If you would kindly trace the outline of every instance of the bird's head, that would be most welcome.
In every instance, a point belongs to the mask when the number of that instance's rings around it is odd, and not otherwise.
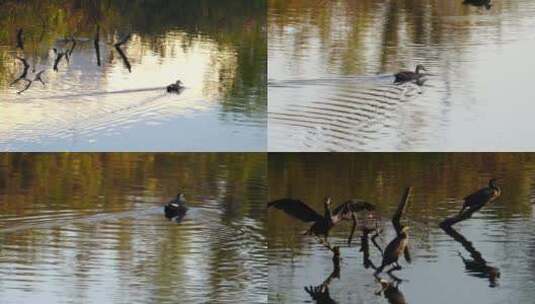
[[[177,200],[180,201],[185,201],[185,197],[184,193],[180,192],[179,192],[176,197]]]
[[[421,71],[419,70],[427,71],[427,70],[422,64],[418,64],[416,67],[416,73],[418,73]]]
[[[324,205],[327,207],[331,207],[332,205],[332,198],[330,197],[326,197],[324,201]]]
[[[410,228],[408,227],[410,226],[402,226],[400,233],[407,234]]]
[[[495,178],[493,178],[489,180],[489,187],[493,188],[497,188],[497,179]]]

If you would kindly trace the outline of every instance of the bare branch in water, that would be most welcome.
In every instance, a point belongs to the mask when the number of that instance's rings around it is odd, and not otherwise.
[[[451,217],[445,219],[440,223],[440,227],[444,228],[445,227],[450,227],[455,224],[462,221],[466,220],[472,217],[473,214],[478,211],[486,205],[486,201],[485,203],[474,206],[465,210],[461,213]]]
[[[130,33],[128,34],[121,40],[115,44],[116,48],[118,45],[119,47],[128,42],[128,41],[131,37],[131,34]]]
[[[17,92],[17,94],[20,94],[25,91],[29,89],[29,88],[32,84],[32,81],[30,80],[25,78],[24,80],[28,82],[27,86],[23,89],[22,90]]]
[[[24,49],[23,34],[23,30],[21,27],[17,32],[17,46],[15,47],[22,49],[22,50]]]
[[[16,59],[20,60],[23,64],[24,65],[24,69],[21,75],[10,84],[13,85],[19,82],[20,80],[24,79],[28,80],[26,79],[30,66],[26,60],[27,59],[23,58],[17,56]]]
[[[58,66],[61,60],[65,55],[65,52],[61,51],[61,52],[54,48],[54,53],[56,54],[56,58],[54,63],[53,70],[57,72],[58,70]]]
[[[46,71],[44,70],[40,70],[42,71],[39,71],[36,75],[34,79],[34,81],[40,81],[43,85],[44,87],[45,83],[42,78],[42,74]]]
[[[114,45],[115,47],[115,48],[121,57],[125,65],[129,71],[130,73],[131,71],[131,65],[127,57],[123,51],[120,47],[124,44],[130,39],[131,35],[132,34],[128,34],[120,41]]]
[[[71,56],[75,48],[77,43],[76,44],[76,39],[73,37],[71,37],[72,46],[71,47],[67,52],[69,54],[69,58]]]
[[[95,51],[96,51],[97,63],[98,66],[101,66],[100,49],[99,45],[100,35],[100,28],[98,24],[97,23],[97,27],[95,35],[94,43]]]

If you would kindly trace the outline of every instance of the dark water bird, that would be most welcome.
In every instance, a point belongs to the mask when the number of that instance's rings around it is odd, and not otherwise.
[[[180,80],[177,80],[176,82],[167,86],[167,88],[166,88],[168,93],[179,93],[185,88]]]
[[[394,266],[389,272],[393,270],[397,270],[402,269],[398,262],[399,257],[405,252],[405,248],[408,246],[408,242],[409,238],[408,234],[409,226],[404,226],[394,240],[391,241],[387,246],[384,251],[383,258],[381,266],[377,269],[376,274],[382,272],[385,267],[392,264],[396,264]]]
[[[479,207],[492,201],[499,197],[501,194],[501,190],[497,183],[497,179],[493,178],[489,180],[488,186],[481,189],[469,195],[464,198],[463,206],[459,212],[460,216],[467,208],[471,209]]]
[[[485,7],[488,11],[492,6],[491,0],[464,0],[463,4],[468,5],[470,5],[480,7]]]
[[[179,221],[184,217],[188,210],[188,208],[186,205],[186,201],[185,196],[184,194],[179,192],[176,197],[176,198],[167,203],[164,208],[165,216],[169,219],[175,219],[173,220]]]
[[[416,67],[415,72],[411,71],[401,71],[394,75],[395,77],[395,83],[401,83],[411,81],[417,81],[421,79],[425,74],[419,72],[422,70],[427,71],[425,67],[421,64],[418,64]]]
[[[299,200],[289,199],[280,199],[268,203],[268,208],[273,207],[279,209],[292,216],[304,222],[313,222],[313,224],[305,234],[307,235],[324,236],[325,243],[327,240],[329,232],[335,225],[343,220],[354,219],[354,214],[365,210],[370,211],[374,211],[376,207],[372,204],[361,200],[350,200],[340,205],[333,210],[332,207],[332,199],[328,196],[324,202],[324,212],[323,216],[319,214],[305,203]]]

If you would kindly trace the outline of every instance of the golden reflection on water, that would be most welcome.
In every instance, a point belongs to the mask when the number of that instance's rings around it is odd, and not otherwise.
[[[73,302],[144,303],[149,302],[174,303],[178,300],[194,303],[213,301],[228,303],[265,301],[266,284],[264,222],[265,186],[265,154],[130,154],[120,153],[98,154],[0,154],[0,296],[3,303],[39,302],[44,303]],[[170,222],[163,216],[163,205],[180,190],[186,193],[190,209],[187,216],[181,224]]]

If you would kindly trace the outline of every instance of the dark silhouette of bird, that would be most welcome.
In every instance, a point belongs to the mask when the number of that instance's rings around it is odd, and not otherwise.
[[[346,202],[340,205],[333,210],[332,207],[332,199],[328,196],[324,202],[324,215],[322,216],[302,201],[293,199],[280,199],[268,203],[268,208],[273,207],[279,209],[292,216],[304,222],[313,222],[312,226],[307,230],[306,235],[324,236],[326,243],[330,231],[336,224],[344,220],[352,219],[355,221],[354,214],[364,210],[371,211],[375,211],[375,206],[372,204],[365,201],[353,199]]]
[[[464,198],[463,205],[459,212],[460,216],[467,208],[471,209],[479,207],[492,201],[499,197],[501,194],[501,190],[497,183],[497,179],[493,178],[489,180],[488,186],[481,189],[469,195]]]
[[[167,203],[164,208],[165,216],[169,219],[173,219],[178,222],[179,221],[185,216],[188,210],[188,208],[186,205],[186,201],[185,196],[184,194],[179,192],[176,197],[176,198]]]
[[[397,236],[389,243],[385,249],[383,254],[383,258],[381,266],[377,269],[376,274],[382,272],[385,267],[395,263],[394,267],[389,272],[395,269],[397,270],[402,269],[398,262],[399,257],[405,252],[405,248],[408,246],[408,242],[409,238],[408,234],[409,226],[403,226]],[[408,259],[407,262],[411,262]]]
[[[483,6],[488,10],[492,7],[491,0],[464,0],[463,4],[468,5],[476,6],[480,7]]]
[[[166,88],[168,93],[179,93],[185,88],[180,80],[177,80],[176,82],[167,86],[167,88]]]
[[[417,80],[416,81],[421,80],[419,79],[426,75],[422,73],[419,72],[422,70],[427,71],[425,67],[423,65],[419,64],[416,67],[415,72],[411,71],[401,71],[394,75],[395,79],[394,83],[400,83]]]

